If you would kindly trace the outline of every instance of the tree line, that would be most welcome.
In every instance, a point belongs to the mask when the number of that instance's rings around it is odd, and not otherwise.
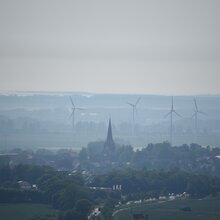
[[[82,149],[79,154],[79,160],[81,164],[85,169],[94,170],[97,172],[99,171],[96,165],[97,162],[102,165],[101,171],[115,169],[119,169],[130,168],[138,170],[145,169],[163,169],[167,170],[171,169],[175,167],[188,172],[192,172],[196,173],[207,174],[211,173],[215,175],[220,175],[220,160],[218,156],[220,156],[220,148],[212,148],[209,146],[203,147],[197,144],[193,143],[191,145],[171,146],[170,143],[166,142],[154,144],[149,144],[145,147],[139,150],[135,150],[130,146],[117,146],[115,152],[112,152],[113,156],[107,160],[103,156],[103,150],[104,142],[93,142],[88,144],[87,148]],[[111,162],[107,164],[106,162]]]
[[[123,195],[125,195],[129,198],[144,199],[152,197],[166,196],[172,193],[177,194],[187,193],[194,197],[202,197],[210,195],[217,195],[220,191],[220,177],[211,175],[199,174],[195,174],[189,173],[175,168],[167,171],[165,170],[148,170],[144,169],[139,171],[130,169],[123,170],[117,171],[115,170],[108,174],[98,175],[96,176],[91,184],[93,186],[111,187],[114,185],[118,184],[122,185],[122,190],[119,192]]]

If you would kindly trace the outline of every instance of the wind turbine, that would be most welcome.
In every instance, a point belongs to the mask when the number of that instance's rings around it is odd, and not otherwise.
[[[165,118],[170,115],[170,143],[172,147],[173,132],[173,114],[174,112],[177,116],[182,117],[180,114],[175,111],[173,101],[173,97],[172,95],[171,102],[171,110],[163,117]]]
[[[198,128],[198,114],[200,114],[207,115],[207,114],[199,110],[198,107],[196,100],[196,98],[193,99],[195,107],[194,114],[193,113],[192,118],[196,119],[195,120],[195,134],[197,140]]]
[[[131,103],[127,102],[127,104],[131,106],[133,111],[133,115],[132,128],[132,136],[134,136],[134,132],[135,122],[135,111],[137,114],[137,106],[141,98],[140,96],[136,101],[134,105],[134,103]]]
[[[81,108],[76,107],[73,101],[71,96],[69,97],[70,99],[70,101],[72,105],[72,112],[70,116],[71,118],[72,116],[72,124],[74,130],[75,120],[75,111],[78,110],[84,110]]]

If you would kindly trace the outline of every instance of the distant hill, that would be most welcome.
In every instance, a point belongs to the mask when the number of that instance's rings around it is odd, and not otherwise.
[[[71,96],[76,106],[84,109],[75,113],[75,123],[77,134],[77,142],[80,146],[84,146],[90,141],[98,139],[105,139],[108,119],[111,115],[113,126],[113,135],[119,142],[126,143],[130,143],[137,146],[143,146],[150,142],[157,142],[169,140],[169,131],[170,121],[169,117],[163,118],[169,111],[171,107],[171,96],[149,95],[107,94],[101,94],[73,92],[0,92],[0,121],[1,129],[0,146],[4,145],[5,133],[12,135],[20,133],[27,135],[27,133],[36,135],[38,133],[37,139],[41,138],[40,133],[64,133],[72,140],[72,128],[70,115],[72,106],[69,97]],[[220,96],[213,96],[205,95],[196,97],[199,110],[203,111],[207,115],[199,115],[198,122],[199,138],[196,140],[202,145],[220,145]],[[192,118],[195,108],[192,96],[174,96],[174,108],[183,118],[174,115],[173,119],[174,123],[174,131],[175,135],[174,142],[178,144],[189,143],[196,141],[194,137],[194,119]],[[132,120],[132,107],[126,103],[135,103],[140,96],[141,99],[137,106],[137,112],[135,112],[135,136],[131,138]],[[56,146],[66,145],[70,146],[71,141],[61,142]],[[10,126],[6,129],[7,125],[3,125],[7,119]],[[12,140],[12,136],[7,138]],[[51,143],[47,146],[51,147]]]

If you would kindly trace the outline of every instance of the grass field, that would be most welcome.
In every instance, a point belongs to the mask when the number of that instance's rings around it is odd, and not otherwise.
[[[205,220],[220,220],[220,197],[217,198],[210,198],[199,200],[193,199],[189,199],[172,201],[162,202],[151,204],[147,204],[133,205],[128,208],[122,210],[118,212],[114,216],[114,220],[132,220],[132,214],[138,213],[148,215],[148,220]],[[182,211],[181,209],[185,207],[190,207],[192,211]]]
[[[31,217],[38,215],[38,216],[42,216],[46,215],[51,216],[56,214],[56,211],[49,206],[40,204],[25,204],[21,203],[23,204],[0,204],[0,219],[3,220],[30,220]]]

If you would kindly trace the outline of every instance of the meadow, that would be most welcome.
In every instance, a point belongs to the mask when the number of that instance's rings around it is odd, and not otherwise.
[[[56,219],[54,218],[56,215],[56,211],[49,206],[48,205],[38,204],[28,204],[24,203],[20,204],[7,204],[4,203],[0,204],[0,219],[5,220],[30,220],[34,217],[38,216],[40,217],[44,216],[51,217],[48,219]]]
[[[136,204],[128,207],[117,212],[114,216],[113,220],[121,220],[128,219],[126,220],[132,219],[132,215],[140,213],[141,214],[148,215],[148,220],[187,220],[208,220],[206,219],[213,220],[220,220],[220,197],[217,198],[193,199],[186,199],[171,201],[158,202],[149,204],[145,203],[146,204]],[[183,208],[187,208],[186,207],[190,208],[190,211],[183,211]]]

